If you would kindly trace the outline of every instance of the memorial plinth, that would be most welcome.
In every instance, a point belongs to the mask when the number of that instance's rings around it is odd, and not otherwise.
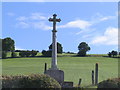
[[[47,74],[48,75],[56,80],[61,84],[64,82],[64,72],[61,70],[49,70],[51,69],[47,70],[46,69],[45,74]]]

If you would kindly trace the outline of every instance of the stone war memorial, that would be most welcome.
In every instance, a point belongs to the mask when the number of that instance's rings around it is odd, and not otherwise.
[[[57,47],[56,32],[57,32],[56,27],[56,23],[61,21],[60,17],[59,19],[55,18],[58,16],[55,14],[54,13],[53,18],[49,18],[49,21],[52,22],[53,22],[52,38],[52,55],[51,68],[50,68],[47,70],[45,70],[44,74],[46,74],[53,78],[57,81],[59,82],[62,87],[73,87],[73,82],[64,82],[64,71],[59,69],[57,66]]]

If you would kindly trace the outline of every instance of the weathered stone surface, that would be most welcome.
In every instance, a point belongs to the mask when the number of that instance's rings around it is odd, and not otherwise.
[[[64,71],[60,70],[46,70],[44,74],[46,74],[53,78],[60,83],[60,84],[64,82]]]

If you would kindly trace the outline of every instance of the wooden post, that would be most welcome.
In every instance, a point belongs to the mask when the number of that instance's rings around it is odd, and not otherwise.
[[[79,80],[78,87],[80,87],[82,79],[80,78]]]
[[[95,85],[99,84],[98,83],[98,63],[96,63],[95,68]]]
[[[92,85],[94,85],[94,70],[92,70]]]
[[[47,63],[45,63],[45,66],[44,73],[47,69]]]

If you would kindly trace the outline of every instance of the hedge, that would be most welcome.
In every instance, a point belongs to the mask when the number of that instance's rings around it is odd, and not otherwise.
[[[2,87],[5,88],[61,88],[60,84],[54,79],[49,76],[41,74],[32,74],[30,75],[26,75],[12,76],[2,76]]]
[[[98,90],[101,88],[120,88],[120,78],[111,78],[113,79],[108,79],[103,81],[98,84]]]

